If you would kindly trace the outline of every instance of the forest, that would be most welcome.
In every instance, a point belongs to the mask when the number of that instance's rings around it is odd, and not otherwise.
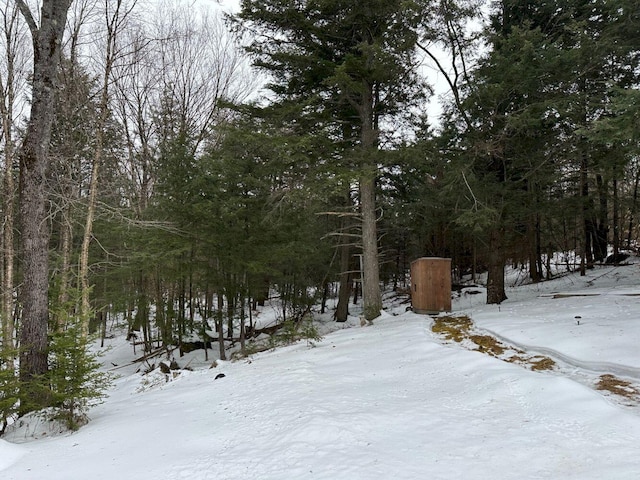
[[[123,322],[146,351],[198,341],[215,345],[222,360],[230,343],[238,343],[242,352],[255,330],[251,313],[268,299],[278,298],[281,323],[298,323],[336,298],[335,321],[345,322],[352,302],[362,300],[365,320],[372,321],[381,313],[383,290],[407,291],[410,262],[424,256],[451,258],[454,284],[486,278],[487,304],[505,301],[505,265],[518,266],[531,283],[551,278],[553,260],[583,274],[599,262],[618,262],[637,245],[640,171],[640,12],[634,0],[242,0],[232,8],[171,0],[40,0],[0,0],[0,75],[1,261],[0,428],[17,415],[53,405],[74,416],[85,400],[100,396],[103,380],[87,344],[113,321]]]

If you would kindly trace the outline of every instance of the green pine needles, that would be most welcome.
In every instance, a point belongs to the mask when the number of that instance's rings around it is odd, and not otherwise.
[[[73,321],[63,330],[52,335],[50,343],[50,368],[45,380],[51,392],[51,417],[62,422],[71,430],[76,430],[88,422],[87,413],[90,407],[100,402],[106,395],[106,390],[111,386],[112,378],[110,374],[100,371],[99,354],[90,352],[87,337],[83,335],[81,321]]]
[[[89,347],[90,338],[84,335],[80,319],[71,317],[65,326],[52,333],[49,338],[49,370],[44,374],[30,378],[28,382],[21,381],[12,359],[18,358],[17,352],[2,351],[0,363],[0,434],[20,416],[33,412],[50,420],[55,420],[67,429],[75,431],[88,422],[87,412],[93,406],[99,403],[106,396],[106,392],[112,383],[112,374],[100,371],[99,354],[91,351]],[[44,398],[47,408],[42,408]]]
[[[4,432],[10,421],[17,414],[19,406],[19,383],[17,373],[15,367],[14,360],[17,356],[17,352],[2,347],[0,355],[0,435]]]

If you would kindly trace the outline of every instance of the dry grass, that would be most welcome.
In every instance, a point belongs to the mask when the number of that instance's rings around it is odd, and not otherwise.
[[[457,317],[447,316],[435,317],[432,329],[433,332],[442,336],[444,339],[460,343],[466,340],[470,340],[476,346],[476,350],[507,362],[521,365],[535,371],[552,370],[556,367],[556,363],[550,358],[542,356],[529,356],[524,352],[518,349],[506,345],[491,335],[484,335],[472,334],[473,326],[472,320],[466,316]]]
[[[473,324],[470,318],[465,316],[457,317],[444,316],[442,317],[436,317],[432,327],[432,331],[442,336],[447,340],[452,340],[458,342],[462,342],[464,339],[469,337],[470,331]]]
[[[517,364],[535,371],[547,371],[556,369],[558,364],[552,359],[542,355],[531,355],[514,347],[505,344],[491,335],[485,335],[475,334],[472,320],[466,316],[456,317],[444,316],[434,318],[432,331],[448,341],[454,341],[458,343],[468,340],[466,344],[470,349],[474,349],[470,344],[475,345],[475,350],[513,364]],[[600,376],[595,386],[597,390],[608,392],[632,401],[629,405],[636,405],[640,400],[640,389],[628,382],[610,374]]]
[[[597,384],[596,389],[603,391],[607,391],[616,395],[635,400],[640,399],[640,392],[628,382],[610,374],[605,374],[600,376]]]
[[[529,358],[527,362],[530,366],[531,370],[536,371],[553,370],[556,366],[556,362],[551,359],[551,358],[543,356],[534,356],[536,357]]]
[[[469,337],[478,347],[478,351],[488,354],[495,357],[498,357],[504,354],[508,347],[503,344],[494,337],[487,335],[472,335]]]

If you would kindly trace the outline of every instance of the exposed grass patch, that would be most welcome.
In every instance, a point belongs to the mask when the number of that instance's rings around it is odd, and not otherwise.
[[[459,317],[444,316],[442,317],[436,317],[432,327],[432,331],[442,336],[447,340],[452,340],[458,342],[462,342],[465,338],[469,338],[470,330],[473,324],[470,318],[465,316]]]
[[[549,357],[541,356],[536,356],[531,358],[526,361],[530,366],[531,370],[536,371],[553,370],[556,366],[556,362]]]
[[[640,393],[631,383],[610,374],[605,374],[600,376],[597,384],[596,389],[603,391],[607,391],[616,395],[635,400],[640,399]]]
[[[491,356],[498,357],[504,354],[508,347],[503,344],[498,340],[496,338],[489,335],[470,335],[469,338],[478,346],[478,350]]]
[[[556,363],[550,358],[538,355],[527,355],[526,352],[505,344],[496,338],[490,335],[473,334],[473,322],[469,317],[465,316],[458,317],[446,316],[441,317],[436,317],[432,326],[432,331],[437,334],[442,336],[445,340],[454,341],[460,343],[468,339],[474,345],[476,350],[507,362],[521,365],[534,371],[552,370],[556,367]]]

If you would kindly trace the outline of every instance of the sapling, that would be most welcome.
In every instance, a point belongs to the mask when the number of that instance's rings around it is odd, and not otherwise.
[[[112,378],[110,374],[100,371],[99,354],[90,352],[87,338],[83,330],[81,322],[71,320],[64,329],[52,334],[50,342],[50,368],[46,376],[51,393],[52,418],[60,420],[71,430],[76,430],[88,422],[87,413],[90,407],[100,402],[106,395],[106,391],[112,383]]]

